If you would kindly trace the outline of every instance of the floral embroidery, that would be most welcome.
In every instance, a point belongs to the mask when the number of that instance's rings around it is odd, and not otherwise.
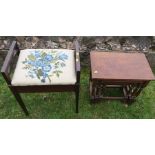
[[[65,62],[68,58],[68,55],[62,52],[60,52],[52,51],[52,50],[47,53],[44,51],[36,51],[38,50],[34,51],[29,55],[27,57],[22,63],[26,65],[24,66],[26,67],[22,68],[28,70],[27,75],[28,76],[32,78],[37,78],[41,80],[41,82],[45,83],[47,78],[51,83],[51,77],[55,75],[58,77],[59,77],[62,72],[61,68],[66,66]]]

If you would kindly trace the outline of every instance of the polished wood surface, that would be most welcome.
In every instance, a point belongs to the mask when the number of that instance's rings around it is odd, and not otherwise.
[[[132,53],[112,52],[103,52],[93,51],[90,53],[91,65],[91,75],[92,79],[113,80],[146,80],[150,81],[151,80],[155,80],[155,78],[153,74],[149,64],[144,54],[142,53]]]

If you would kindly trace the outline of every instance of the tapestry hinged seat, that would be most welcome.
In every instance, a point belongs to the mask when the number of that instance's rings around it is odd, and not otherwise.
[[[12,80],[12,85],[17,86],[38,85],[60,85],[75,84],[76,80],[75,63],[74,53],[75,51],[74,50],[62,49],[24,49],[26,50],[21,50],[19,56],[15,71]]]

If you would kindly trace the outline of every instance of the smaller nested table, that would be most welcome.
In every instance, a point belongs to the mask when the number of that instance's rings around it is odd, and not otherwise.
[[[117,99],[127,101],[124,103],[131,103],[140,93],[143,89],[151,80],[155,80],[155,78],[150,67],[148,62],[144,54],[142,53],[134,53],[106,52],[92,51],[90,54],[91,65],[90,82],[90,95],[91,101],[95,101],[99,99]],[[121,90],[122,95],[107,95],[108,88],[112,88],[113,90],[117,89]]]

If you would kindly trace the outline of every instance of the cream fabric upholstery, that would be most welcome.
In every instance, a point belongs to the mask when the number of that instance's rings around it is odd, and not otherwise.
[[[76,83],[75,62],[74,54],[75,50],[59,49],[24,49],[26,50],[21,50],[20,53],[16,67],[12,80],[12,85],[17,86],[40,85],[61,85],[74,84]]]

